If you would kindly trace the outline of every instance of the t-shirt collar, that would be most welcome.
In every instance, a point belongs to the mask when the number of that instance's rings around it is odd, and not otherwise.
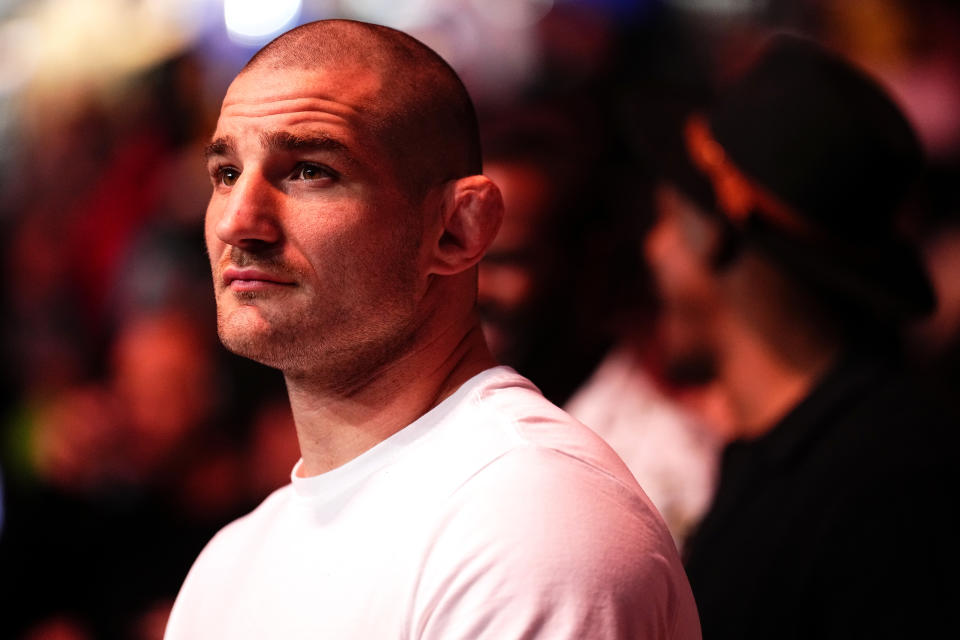
[[[471,397],[474,391],[482,387],[489,378],[506,373],[514,373],[509,367],[497,366],[481,372],[466,381],[452,394],[410,424],[343,465],[321,474],[308,477],[299,477],[298,472],[303,463],[302,458],[296,463],[291,473],[291,480],[295,495],[300,498],[313,499],[323,497],[333,498],[364,480],[389,463],[404,451],[414,446],[426,436],[456,408]]]

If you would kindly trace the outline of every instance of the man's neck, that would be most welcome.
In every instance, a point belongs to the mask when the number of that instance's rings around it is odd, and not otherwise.
[[[303,459],[299,475],[308,476],[321,474],[341,466],[413,422],[445,399],[470,378],[496,364],[488,349],[477,321],[473,317],[466,326],[449,327],[430,342],[416,346],[401,358],[379,369],[358,388],[351,389],[349,393],[315,384],[307,377],[286,377],[287,385]]]
[[[816,384],[835,362],[839,352],[837,345],[811,340],[792,344],[787,354],[780,344],[774,344],[741,325],[729,331],[723,341],[724,350],[719,363],[719,382],[728,397],[735,424],[734,437],[749,439],[758,437],[769,431],[810,393]]]

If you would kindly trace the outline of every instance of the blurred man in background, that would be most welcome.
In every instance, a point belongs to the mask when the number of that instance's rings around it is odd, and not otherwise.
[[[956,514],[956,423],[936,401],[901,372],[898,349],[901,327],[934,308],[930,285],[912,247],[897,234],[897,220],[921,163],[920,149],[906,120],[876,84],[845,62],[808,41],[780,35],[769,41],[744,73],[706,111],[687,120],[682,151],[659,192],[659,220],[647,239],[646,255],[655,272],[663,301],[668,345],[676,369],[716,381],[728,396],[736,427],[735,440],[724,452],[717,497],[688,548],[686,564],[701,614],[705,638],[927,637],[946,622],[955,598],[956,545],[947,525]]]
[[[600,116],[556,99],[515,107],[487,122],[484,141],[485,173],[499,185],[505,204],[504,223],[479,267],[478,298],[483,330],[494,357],[532,379],[543,393],[597,433],[617,452],[658,509],[679,546],[704,511],[713,492],[717,441],[697,418],[667,396],[650,370],[648,354],[652,342],[648,324],[637,319],[651,316],[642,261],[637,259],[634,208],[613,202],[610,149],[604,149]],[[646,185],[631,173],[631,193],[647,194]]]
[[[355,22],[325,21],[304,25],[279,37],[258,53],[229,87],[207,156],[213,191],[207,213],[206,238],[213,272],[221,340],[231,350],[284,372],[302,455],[292,473],[292,484],[276,492],[251,514],[222,530],[200,555],[181,589],[167,628],[167,638],[255,637],[568,638],[698,638],[699,627],[688,585],[665,527],[618,457],[593,434],[544,399],[529,382],[507,368],[497,368],[484,340],[476,310],[477,264],[497,233],[503,208],[499,190],[481,171],[476,120],[470,98],[451,67],[421,43],[393,29]]]
[[[484,334],[495,358],[534,381],[547,398],[561,407],[600,360],[610,341],[609,311],[613,301],[609,264],[611,251],[606,234],[616,225],[607,202],[596,196],[596,183],[605,169],[603,137],[597,130],[600,117],[592,110],[551,99],[512,107],[491,117],[483,129],[484,171],[498,186],[505,202],[505,220],[479,267],[478,300]]]

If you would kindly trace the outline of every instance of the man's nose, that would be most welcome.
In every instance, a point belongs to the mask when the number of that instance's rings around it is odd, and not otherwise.
[[[220,218],[215,222],[215,232],[219,239],[227,244],[251,250],[278,243],[282,237],[282,229],[279,217],[280,193],[270,181],[255,171],[247,171],[240,175],[235,185],[226,196]]]
[[[662,221],[657,220],[647,231],[642,238],[641,244],[642,254],[645,260],[648,265],[656,263],[661,256],[665,253],[667,244]]]

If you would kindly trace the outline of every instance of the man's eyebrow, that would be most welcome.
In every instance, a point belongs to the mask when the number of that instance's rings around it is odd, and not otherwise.
[[[224,156],[231,155],[235,149],[235,144],[233,138],[229,136],[219,137],[210,142],[205,148],[203,154],[204,159],[208,161],[211,157],[218,156]]]
[[[346,144],[331,136],[322,134],[318,135],[305,135],[295,134],[285,131],[270,131],[261,134],[260,141],[262,146],[273,152],[310,151],[333,151],[343,153],[348,161],[354,161]],[[236,151],[236,146],[234,138],[230,136],[223,136],[215,139],[206,146],[203,153],[204,160],[208,160],[212,157],[235,155]]]
[[[272,151],[324,151],[349,152],[346,144],[332,136],[321,134],[316,135],[312,134],[305,135],[295,134],[285,131],[272,131],[261,134],[261,144],[266,148]]]

